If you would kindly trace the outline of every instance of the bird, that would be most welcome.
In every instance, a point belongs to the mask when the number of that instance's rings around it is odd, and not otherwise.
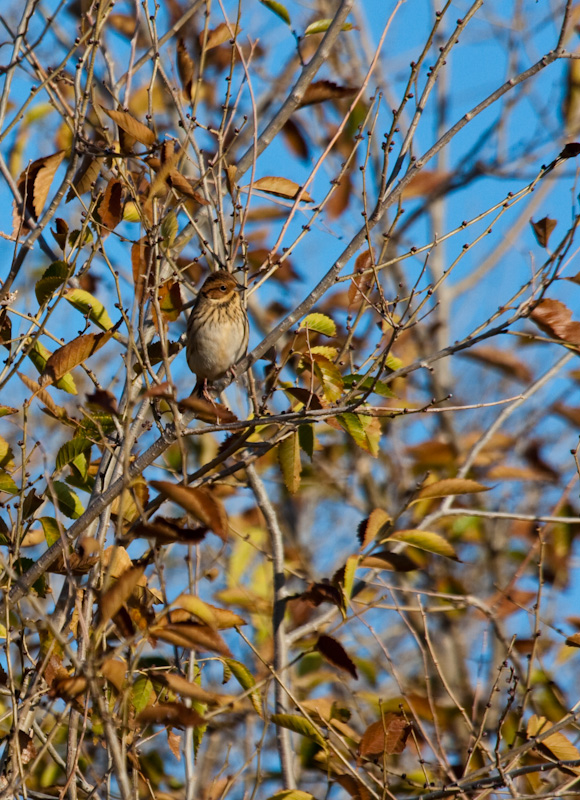
[[[188,320],[186,339],[186,355],[188,366],[197,378],[194,394],[199,397],[203,397],[213,404],[213,400],[208,390],[208,382],[212,382],[224,377],[243,356],[247,348],[249,333],[249,326],[247,314],[242,302],[241,293],[246,289],[227,271],[221,268],[207,277],[198,294]]]

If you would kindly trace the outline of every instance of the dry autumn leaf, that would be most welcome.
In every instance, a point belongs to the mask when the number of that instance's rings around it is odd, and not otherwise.
[[[530,318],[537,324],[540,329],[552,337],[576,345],[580,345],[580,321],[572,321],[572,311],[563,303],[557,300],[547,298],[539,302],[530,315]]]
[[[535,223],[531,218],[530,223],[536,239],[539,245],[545,249],[548,245],[549,239],[557,224],[556,220],[551,219],[547,217],[545,217]]]
[[[120,223],[123,217],[123,184],[119,178],[112,178],[109,182],[106,188],[105,193],[97,209],[102,223],[105,228],[112,230]]]
[[[300,107],[304,107],[313,104],[324,102],[328,100],[335,100],[356,95],[359,89],[355,87],[340,86],[333,82],[328,80],[322,80],[310,84],[307,88],[300,103]]]
[[[184,728],[203,725],[205,720],[198,712],[182,703],[165,703],[147,707],[138,714],[136,718],[137,724],[142,726],[149,725],[160,725]]]
[[[21,197],[21,201],[16,208],[18,216],[23,217],[24,207],[35,220],[40,216],[46,202],[51,185],[57,170],[65,156],[65,151],[61,150],[51,155],[40,158],[29,164],[19,177],[18,182],[18,188]]]
[[[44,387],[56,382],[106,344],[116,330],[114,328],[109,331],[97,334],[86,334],[78,337],[54,352],[48,359],[43,373],[40,377],[40,386]]]
[[[194,516],[225,541],[228,535],[228,524],[226,511],[219,499],[208,489],[187,487],[181,484],[175,484],[165,481],[152,481],[151,486],[156,489],[168,499],[176,503]]]
[[[316,648],[321,655],[332,665],[348,673],[356,680],[358,677],[356,666],[340,642],[334,638],[327,635],[320,635],[316,644]]]
[[[101,106],[101,110],[109,116],[117,125],[120,129],[124,131],[131,137],[148,147],[155,145],[157,138],[153,130],[137,120],[128,112],[121,110],[109,110]]]
[[[408,737],[412,729],[412,724],[402,715],[392,712],[387,712],[382,719],[370,725],[365,731],[361,739],[358,750],[359,761],[380,759],[386,755],[400,754],[404,751]]]
[[[255,181],[252,188],[277,196],[291,199],[295,199],[300,191],[301,187],[293,181],[282,177],[268,176]],[[314,202],[313,198],[305,191],[301,195],[300,200],[304,202]]]

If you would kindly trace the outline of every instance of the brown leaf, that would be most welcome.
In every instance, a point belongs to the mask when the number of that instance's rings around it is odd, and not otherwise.
[[[167,736],[168,744],[169,748],[177,760],[181,760],[181,752],[180,748],[181,742],[181,736],[168,728],[167,732]],[[159,794],[156,794],[157,798],[159,798]]]
[[[200,543],[205,537],[208,529],[205,525],[197,529],[185,528],[180,523],[180,521],[157,516],[151,524],[139,523],[131,529],[131,536],[152,539],[159,545],[168,544],[178,542],[184,544],[189,544],[194,545]]]
[[[31,163],[20,175],[18,181],[18,188],[23,201],[17,208],[17,213],[23,217],[24,206],[35,220],[39,217],[44,207],[55,174],[66,154],[64,150],[60,150],[52,155],[40,158]]]
[[[320,635],[316,644],[316,648],[321,655],[332,665],[348,673],[356,680],[358,677],[356,666],[340,642],[332,637],[325,635]]]
[[[357,534],[361,549],[367,547],[378,535],[381,530],[392,521],[387,512],[382,509],[374,509],[366,519],[362,520],[358,527]]]
[[[119,178],[112,178],[109,182],[106,188],[105,193],[97,209],[103,225],[111,231],[121,222],[123,215],[123,184]]]
[[[96,334],[85,334],[74,339],[54,352],[47,361],[44,371],[40,377],[39,383],[42,388],[56,382],[102,347],[113,336],[114,328],[109,331]]]
[[[303,107],[333,99],[340,99],[353,96],[359,91],[357,87],[352,87],[340,86],[333,82],[328,80],[322,80],[313,83],[308,86],[299,107]]]
[[[96,389],[92,394],[86,395],[87,403],[91,406],[95,407],[108,413],[114,415],[118,415],[118,410],[116,397],[108,390],[100,389]]]
[[[334,185],[332,193],[325,206],[326,213],[329,219],[332,220],[339,218],[348,207],[352,194],[353,186],[350,168],[345,174],[333,181]]]
[[[168,499],[176,503],[193,515],[225,541],[228,535],[228,520],[224,506],[208,488],[194,488],[165,481],[152,481],[151,485]]]
[[[304,132],[300,125],[292,119],[288,119],[282,129],[282,134],[288,147],[293,154],[305,162],[309,157],[309,149]]]
[[[537,241],[540,246],[544,248],[548,246],[549,239],[558,222],[548,217],[544,217],[536,223],[530,218],[530,223]]]
[[[286,198],[295,199],[301,189],[300,185],[286,178],[273,176],[266,176],[254,182],[253,189],[257,189],[263,192]],[[310,203],[315,201],[307,192],[303,192],[301,196],[301,201]]]
[[[235,26],[229,26],[227,23],[223,22],[214,29],[208,31],[204,49],[209,50],[215,48],[236,37],[241,29]],[[202,31],[199,36],[200,46],[204,47],[205,32]],[[233,32],[233,38],[230,32],[230,27]]]
[[[156,143],[157,138],[153,130],[137,120],[128,112],[120,110],[109,110],[101,106],[100,108],[117,124],[118,128],[122,130],[141,143],[148,147],[152,147]]]
[[[403,190],[402,195],[403,199],[408,199],[431,194],[444,187],[448,182],[450,176],[448,172],[440,171],[421,170],[413,177]]]
[[[379,570],[384,569],[397,572],[406,572],[420,569],[420,566],[410,557],[404,553],[397,553],[386,550],[383,550],[372,554],[363,558],[360,563],[360,567],[365,567]]]
[[[317,582],[311,584],[305,592],[299,597],[317,607],[323,602],[327,602],[337,606],[341,610],[343,606],[343,595],[339,588],[329,583],[323,582]]]
[[[552,337],[573,344],[580,345],[580,322],[572,320],[572,311],[563,303],[559,301],[551,299],[544,299],[537,305],[531,313],[530,317],[538,326],[543,331]]]
[[[136,297],[139,301],[142,299],[145,287],[149,288],[153,283],[155,278],[154,273],[154,264],[151,247],[147,242],[147,237],[143,237],[139,241],[132,245],[131,252],[131,256],[132,270]]]
[[[186,99],[189,103],[191,100],[192,85],[194,72],[194,63],[186,47],[183,39],[179,37],[177,44],[177,65],[182,87]]]
[[[101,624],[105,623],[117,613],[129,598],[132,594],[144,573],[144,566],[139,566],[130,568],[121,574],[110,588],[102,594],[99,600],[99,604]]]
[[[83,159],[72,181],[71,186],[67,194],[66,203],[70,202],[74,198],[91,190],[99,177],[104,158],[86,155]]]
[[[88,686],[87,678],[81,675],[71,676],[66,675],[55,679],[52,684],[49,694],[52,696],[58,696],[68,701],[72,700],[81,695],[87,690]]]
[[[111,683],[119,694],[121,693],[126,686],[127,668],[127,663],[123,660],[116,658],[107,658],[102,664],[100,670],[101,674]]]
[[[372,272],[369,272],[352,278],[348,291],[348,296],[349,306],[360,302],[364,299],[368,299],[376,278]],[[366,250],[358,256],[355,262],[354,273],[362,273],[373,265],[374,261],[373,255],[370,250]]]
[[[284,390],[287,394],[289,394],[301,403],[308,409],[319,410],[323,408],[320,398],[315,394],[304,388],[298,387],[291,387]]]
[[[189,681],[185,678],[179,675],[165,671],[156,671],[149,673],[151,680],[158,682],[185,698],[191,698],[197,701],[211,705],[220,705],[228,701],[227,697],[214,692],[210,692],[202,688],[199,684]]]
[[[41,401],[51,415],[58,419],[67,417],[65,409],[57,405],[52,399],[48,391],[42,389],[38,383],[22,373],[18,372],[19,377],[28,389],[34,393],[35,397]]]
[[[166,322],[173,322],[177,320],[183,308],[179,282],[173,280],[169,280],[160,286],[158,290],[158,297],[161,314],[163,318]]]
[[[359,759],[375,760],[381,758],[385,755],[399,754],[404,751],[407,739],[412,729],[412,724],[401,715],[393,712],[387,712],[382,719],[370,725],[363,734],[358,748]]]
[[[580,153],[580,143],[574,142],[570,143],[567,143],[563,149],[560,153],[558,157],[560,159],[566,159],[578,156]],[[577,63],[576,61],[573,63]]]
[[[533,375],[529,367],[510,351],[490,346],[478,346],[475,348],[464,351],[463,355],[468,358],[477,361],[495,368],[507,376],[521,381],[525,383],[530,383],[533,379]]]
[[[184,623],[173,623],[154,625],[149,630],[150,634],[155,637],[174,645],[190,649],[199,649],[218,653],[228,658],[232,654],[220,634],[207,625],[186,622]]]
[[[205,719],[197,712],[181,703],[166,703],[147,707],[137,715],[136,720],[137,724],[142,726],[151,725],[160,725],[184,728],[203,725]]]
[[[179,409],[192,411],[197,419],[213,424],[219,424],[232,423],[238,421],[238,417],[225,407],[218,404],[213,404],[200,397],[191,395],[179,402]]]

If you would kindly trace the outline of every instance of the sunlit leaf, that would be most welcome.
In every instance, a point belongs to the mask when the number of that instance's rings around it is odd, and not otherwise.
[[[207,488],[194,488],[165,481],[152,481],[151,485],[170,500],[176,503],[193,515],[224,540],[228,537],[228,524],[227,515],[222,503]]]
[[[300,323],[299,328],[307,328],[312,331],[316,331],[329,337],[335,337],[337,332],[336,325],[330,317],[320,313],[311,313],[304,318]]]
[[[271,715],[270,719],[276,725],[287,729],[313,740],[322,747],[325,747],[326,743],[324,738],[310,721],[305,718],[298,715],[286,714],[280,714],[276,713]]]
[[[269,176],[259,179],[253,183],[253,188],[273,195],[291,199],[295,199],[302,187],[293,181],[282,177]],[[303,192],[301,196],[301,201],[309,203],[315,201],[307,192]]]
[[[365,450],[375,457],[378,455],[380,439],[382,433],[379,420],[374,417],[347,412],[336,417],[336,419],[346,432],[350,434],[358,446]]]
[[[370,725],[365,731],[359,744],[359,758],[371,760],[379,759],[385,755],[399,754],[404,751],[408,737],[412,729],[411,723],[402,715],[392,712],[387,712],[382,719]]]
[[[59,471],[72,462],[81,454],[90,449],[91,445],[90,441],[82,437],[76,437],[62,445],[57,454],[56,461],[56,470]]]
[[[256,682],[253,676],[246,666],[240,662],[231,658],[226,658],[224,661],[224,669],[227,668],[234,676],[244,691],[251,691],[249,696],[256,713],[261,717],[263,716],[261,692],[257,689],[254,689]],[[226,681],[224,676],[224,683]]]
[[[289,492],[293,494],[297,491],[300,485],[301,475],[300,447],[299,442],[298,431],[294,431],[291,435],[287,437],[278,444],[278,458],[285,485]]]
[[[398,531],[390,535],[385,541],[403,542],[419,549],[459,561],[459,560],[452,545],[439,534],[433,532],[412,529]]]
[[[157,725],[172,726],[182,728],[192,727],[203,724],[204,719],[198,712],[182,703],[166,703],[162,704],[151,705],[143,709],[137,716],[136,721],[138,725]]]
[[[74,288],[66,291],[64,296],[67,301],[104,331],[108,331],[113,327],[113,323],[102,303],[90,293],[84,290]]]
[[[326,32],[334,20],[331,18],[323,18],[308,25],[304,32],[304,35],[312,35]],[[350,31],[356,28],[350,23],[344,23],[341,27],[341,31]]]
[[[387,512],[379,508],[372,511],[370,515],[359,524],[357,534],[361,549],[365,548],[375,539],[385,526],[391,523],[391,518]]]
[[[547,298],[540,301],[530,314],[530,318],[545,332],[550,336],[576,345],[580,345],[580,322],[572,320],[572,311],[562,302],[552,299]]]
[[[113,334],[112,330],[97,334],[87,334],[79,336],[57,350],[49,358],[40,379],[40,386],[46,386],[59,381],[72,369],[82,363],[89,357],[106,344]]]
[[[148,147],[152,146],[156,143],[157,138],[153,130],[137,120],[128,112],[120,110],[109,110],[101,106],[101,110],[105,112],[117,125],[121,129],[138,141]]]
[[[288,11],[284,5],[276,0],[260,0],[261,3],[268,8],[274,13],[288,25],[291,26],[291,19]]]
[[[423,486],[412,502],[414,503],[423,500],[428,499],[483,492],[491,490],[490,488],[470,479],[454,478],[448,478]]]
[[[5,470],[0,470],[0,492],[5,492],[11,494],[18,494],[19,489],[14,480]]]
[[[73,492],[67,484],[60,481],[52,481],[49,489],[47,489],[45,494],[48,500],[53,501],[53,491],[56,499],[56,504],[60,511],[66,516],[72,519],[78,519],[84,512],[84,507],[75,492]]]

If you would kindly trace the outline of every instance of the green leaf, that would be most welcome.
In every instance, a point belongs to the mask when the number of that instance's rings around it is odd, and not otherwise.
[[[0,405],[0,417],[11,415],[18,413],[19,409],[7,406]]]
[[[76,309],[86,316],[100,328],[105,331],[113,327],[113,323],[102,303],[90,293],[81,289],[69,289],[64,295],[65,299]]]
[[[372,388],[372,393],[387,398],[395,398],[396,396],[388,384],[369,376],[365,377],[355,374],[350,374],[343,377],[345,388],[351,389],[356,382],[356,390],[361,392],[369,392]]]
[[[382,433],[379,420],[377,418],[347,412],[337,416],[337,420],[343,429],[352,436],[357,445],[368,452],[374,457],[378,456],[380,439]]]
[[[274,13],[288,25],[291,26],[291,19],[289,13],[284,5],[280,3],[275,0],[259,0],[263,5],[268,8]]]
[[[310,721],[299,715],[285,714],[273,714],[270,719],[274,724],[285,728],[313,740],[322,747],[325,747],[326,743],[324,738]]]
[[[53,481],[52,486],[58,508],[64,515],[72,519],[78,519],[84,511],[84,507],[75,492],[72,491],[67,484],[60,481]],[[52,494],[48,488],[46,492],[47,499],[53,501]]]
[[[311,35],[326,32],[334,20],[331,18],[323,18],[312,23],[305,29],[304,35]],[[344,23],[341,28],[342,31],[349,31],[355,28],[351,23]]]
[[[385,365],[389,370],[395,371],[403,367],[403,363],[402,359],[401,359],[389,354],[387,357]]]
[[[39,519],[42,526],[46,543],[50,548],[55,542],[61,540],[59,527],[55,519],[51,517],[43,517]]]
[[[178,229],[178,222],[177,217],[174,211],[170,211],[165,217],[161,225],[161,234],[166,247],[171,247],[173,244],[177,235]]]
[[[10,445],[4,438],[0,436],[0,468],[5,469],[10,469],[14,467],[14,462],[13,460],[14,456],[13,451]]]
[[[38,339],[34,344],[29,353],[29,357],[40,374],[44,373],[45,368],[48,360],[52,354]],[[54,385],[58,388],[70,394],[77,395],[78,393],[74,380],[71,373],[67,373],[57,381]]]
[[[151,680],[145,676],[141,676],[135,680],[132,689],[131,698],[131,702],[136,714],[138,714],[146,708],[152,696],[153,690],[153,684]]]
[[[286,487],[292,495],[299,489],[301,478],[301,471],[300,450],[298,432],[296,431],[279,443],[278,448],[278,458],[284,481]]]
[[[67,279],[71,270],[68,264],[63,261],[55,261],[45,271],[42,276],[37,282],[35,286],[35,291],[38,302],[40,306],[46,303]]]
[[[343,592],[346,600],[351,600],[352,592],[356,570],[359,564],[359,555],[352,555],[347,559],[344,570],[344,575]]]
[[[74,462],[77,457],[82,454],[91,447],[91,442],[84,438],[80,437],[76,437],[62,445],[57,454],[56,461],[56,470],[59,471],[72,462]],[[79,468],[79,472],[83,471]]]
[[[315,442],[314,426],[310,424],[304,424],[299,426],[298,431],[298,438],[300,447],[312,461],[313,457]]]
[[[0,492],[6,492],[12,494],[18,494],[19,489],[12,477],[4,470],[0,470]]]
[[[413,529],[398,531],[388,537],[383,541],[398,541],[425,551],[440,555],[458,561],[460,560],[451,544],[438,533],[431,532]]]
[[[267,800],[315,800],[314,796],[307,792],[301,790],[295,789],[290,789],[288,790],[283,790],[271,796]]]
[[[336,336],[336,326],[333,320],[329,317],[320,313],[313,313],[306,316],[301,322],[299,326],[301,328],[307,328],[310,330],[315,331],[330,337]]]
[[[238,682],[245,691],[252,690],[256,683],[254,678],[250,671],[242,663],[231,658],[224,658],[224,677],[226,667],[230,670]],[[251,691],[249,696],[256,713],[261,717],[263,717],[261,692],[257,689]]]

